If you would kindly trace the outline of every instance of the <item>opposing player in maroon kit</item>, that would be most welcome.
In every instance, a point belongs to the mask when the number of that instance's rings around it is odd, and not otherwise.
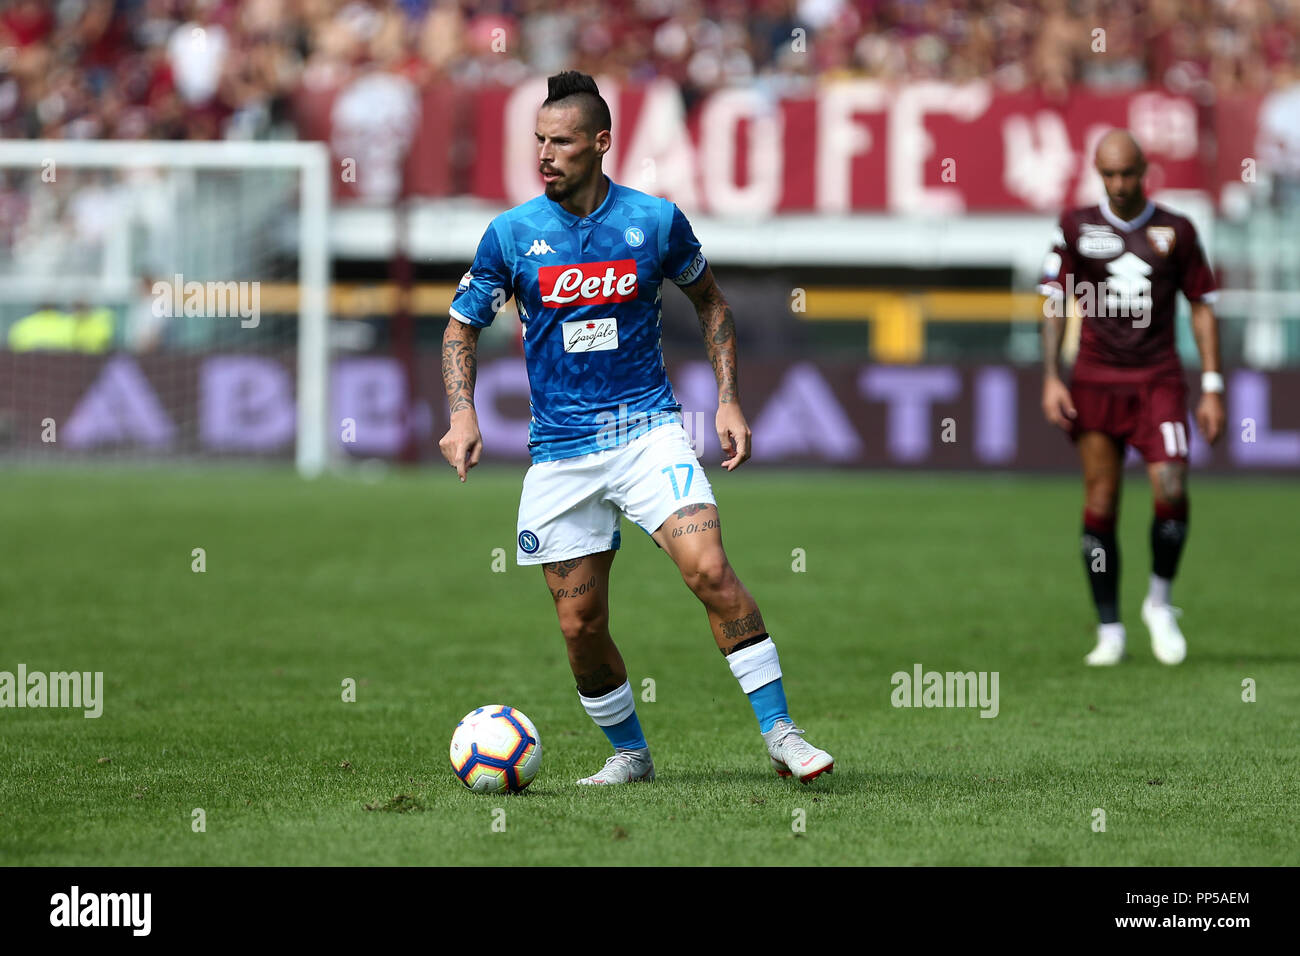
[[[1120,563],[1115,531],[1125,444],[1133,446],[1145,459],[1154,495],[1154,514],[1150,534],[1153,561],[1150,585],[1141,610],[1158,661],[1178,665],[1186,656],[1186,643],[1169,602],[1171,586],[1187,534],[1187,389],[1175,345],[1176,295],[1181,291],[1191,303],[1193,332],[1204,369],[1195,419],[1205,440],[1213,445],[1224,431],[1225,415],[1217,327],[1211,304],[1217,287],[1191,221],[1146,199],[1142,183],[1146,164],[1141,148],[1127,131],[1111,130],[1098,143],[1095,162],[1108,197],[1101,205],[1063,212],[1039,289],[1045,296],[1043,410],[1048,421],[1066,430],[1078,447],[1084,475],[1083,556],[1099,618],[1098,645],[1084,660],[1091,665],[1114,665],[1125,657],[1125,631],[1119,615],[1118,587]],[[1058,360],[1068,298],[1076,299],[1082,322],[1078,354],[1068,388],[1061,378]]]

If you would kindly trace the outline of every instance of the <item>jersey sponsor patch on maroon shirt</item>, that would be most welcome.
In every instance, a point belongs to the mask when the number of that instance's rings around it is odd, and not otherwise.
[[[1125,222],[1097,205],[1063,212],[1050,254],[1045,261],[1039,291],[1060,300],[1074,298],[1082,321],[1079,351],[1071,379],[1098,382],[1135,382],[1182,375],[1175,344],[1175,321],[1179,291],[1192,302],[1209,301],[1217,287],[1191,220],[1151,202],[1138,218]]]

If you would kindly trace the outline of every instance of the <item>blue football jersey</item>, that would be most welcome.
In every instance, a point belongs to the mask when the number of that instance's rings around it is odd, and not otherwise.
[[[477,327],[487,327],[510,296],[515,298],[524,327],[524,346],[531,393],[530,454],[534,462],[570,458],[622,444],[653,426],[679,420],[680,408],[668,379],[661,348],[661,287],[665,277],[682,286],[698,281],[708,266],[686,216],[673,203],[608,181],[608,195],[588,217],[577,217],[543,194],[492,219],[479,245],[471,268],[461,281],[449,312],[452,318]]]

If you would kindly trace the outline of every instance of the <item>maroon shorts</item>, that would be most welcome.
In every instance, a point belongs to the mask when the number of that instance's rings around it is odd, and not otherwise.
[[[1069,388],[1077,414],[1069,435],[1073,441],[1085,431],[1099,431],[1135,448],[1148,463],[1173,460],[1186,462],[1188,454],[1187,385],[1181,380],[1165,379],[1143,384],[1096,384],[1088,382],[1073,382]]]

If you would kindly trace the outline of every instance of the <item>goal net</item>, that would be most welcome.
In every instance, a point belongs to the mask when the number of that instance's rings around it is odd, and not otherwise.
[[[0,460],[12,462],[292,459],[307,476],[324,469],[330,454],[327,429],[328,183],[328,152],[317,143],[0,141]]]

